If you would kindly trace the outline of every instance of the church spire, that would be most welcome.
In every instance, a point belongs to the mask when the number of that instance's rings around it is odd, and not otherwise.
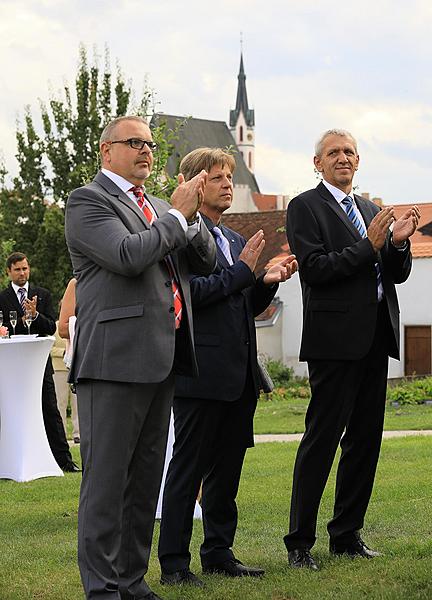
[[[238,148],[243,157],[245,164],[252,173],[254,172],[254,127],[255,123],[254,114],[254,110],[249,108],[246,87],[246,78],[243,61],[243,53],[241,48],[240,64],[238,80],[236,103],[235,109],[230,111],[230,129]]]
[[[236,104],[235,110],[230,110],[230,127],[232,128],[236,126],[240,112],[244,112],[243,113],[247,126],[252,127],[254,126],[254,110],[249,108],[248,103],[246,85],[246,78],[243,61],[243,55],[241,51],[240,66],[238,77],[238,82]]]

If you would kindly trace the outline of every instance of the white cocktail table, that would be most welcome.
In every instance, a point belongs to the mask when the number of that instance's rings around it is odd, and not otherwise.
[[[48,356],[54,341],[52,337],[16,336],[9,339],[0,339],[0,363],[1,367],[0,388],[0,478],[22,482],[49,476],[63,476],[63,472],[57,464],[49,446],[43,421],[41,396],[43,377]]]

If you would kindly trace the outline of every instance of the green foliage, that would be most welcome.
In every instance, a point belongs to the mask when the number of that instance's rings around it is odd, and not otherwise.
[[[152,172],[150,176],[146,181],[146,190],[151,194],[170,202],[170,198],[177,185],[177,177],[170,177],[167,173],[165,168],[168,161],[174,150],[174,142],[178,141],[180,132],[187,121],[187,118],[177,121],[173,130],[167,124],[162,115],[152,120],[152,135],[154,140],[158,145],[158,149],[154,157],[154,162]],[[179,164],[176,164],[176,172],[178,172]]]
[[[401,405],[414,404],[419,404],[428,399],[432,399],[432,377],[428,377],[422,379],[406,380],[402,383],[398,385],[389,387],[387,391],[387,400],[390,402],[396,402]]]
[[[10,239],[6,240],[0,242],[0,289],[5,288],[8,284],[8,277],[7,277],[5,265],[7,257],[13,252],[14,241]],[[0,229],[1,227],[1,215],[0,213]]]
[[[288,386],[293,379],[293,370],[291,367],[287,367],[282,361],[265,358],[265,364],[267,369],[273,381],[276,388]]]
[[[55,303],[63,296],[64,291],[72,273],[72,269],[64,235],[64,211],[56,204],[52,204],[46,210],[37,241],[34,250],[34,255],[38,259],[32,267],[32,281],[49,289],[53,296]]]
[[[14,180],[12,189],[6,189],[4,184],[6,172],[0,159],[0,240],[15,240],[12,249],[9,243],[8,250],[26,252],[32,265],[32,280],[50,289],[56,302],[63,295],[65,283],[71,278],[71,266],[62,228],[64,224],[63,210],[71,191],[92,180],[99,168],[99,141],[102,130],[112,118],[128,114],[138,114],[147,118],[152,111],[153,91],[146,88],[137,104],[133,100],[131,84],[127,83],[118,64],[114,78],[111,74],[109,52],[105,48],[105,59],[103,71],[99,67],[99,57],[95,54],[90,65],[85,47],[81,45],[79,49],[79,62],[74,87],[65,84],[61,93],[51,95],[48,101],[40,101],[41,134],[36,131],[30,107],[25,107],[23,124],[17,124],[17,145],[18,175]],[[177,139],[181,123],[173,130],[169,130],[164,122],[153,126],[154,139],[159,144],[160,152],[155,154],[155,166],[147,187],[149,192],[168,200],[176,184],[176,178],[165,177],[165,166],[173,148],[172,142]]]

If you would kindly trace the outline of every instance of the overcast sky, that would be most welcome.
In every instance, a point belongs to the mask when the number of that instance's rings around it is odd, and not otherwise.
[[[234,108],[240,55],[239,32],[243,32],[243,47],[249,105],[256,110],[256,174],[262,193],[293,194],[316,185],[312,162],[314,142],[322,131],[335,126],[351,130],[358,140],[361,165],[355,181],[361,191],[380,196],[388,203],[432,202],[430,190],[432,147],[432,2],[424,0],[366,0],[343,3],[325,0],[222,0],[212,3],[195,0],[157,0],[151,3],[144,0],[0,0],[0,148],[10,171],[16,171],[15,121],[28,103],[36,114],[39,99],[49,99],[48,89],[59,90],[65,80],[72,84],[76,73],[79,43],[85,43],[91,56],[94,45],[102,56],[107,43],[114,71],[116,59],[139,93],[143,88],[145,77],[157,92],[161,112],[228,121],[230,108]]]

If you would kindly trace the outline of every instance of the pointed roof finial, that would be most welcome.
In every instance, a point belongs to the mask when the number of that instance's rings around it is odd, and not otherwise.
[[[243,50],[243,35],[240,31],[241,54],[240,61],[240,65],[238,77],[238,82],[236,104],[236,108],[230,111],[230,126],[233,127],[236,125],[240,112],[242,112],[248,126],[254,126],[254,109],[249,109],[246,88],[246,77],[244,69],[242,50]]]

